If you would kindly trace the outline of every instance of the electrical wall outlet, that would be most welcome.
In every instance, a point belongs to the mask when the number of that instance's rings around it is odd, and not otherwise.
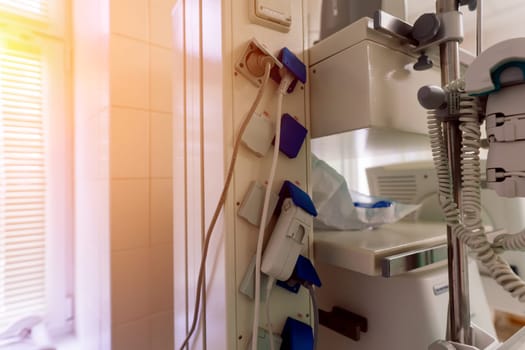
[[[259,227],[261,220],[264,204],[264,200],[266,188],[265,186],[255,181],[253,181],[244,197],[238,210],[238,215],[253,225]],[[267,226],[277,205],[280,197],[271,191],[267,218],[266,223]]]
[[[281,213],[264,252],[261,268],[261,271],[278,280],[284,281],[288,280],[291,276],[299,255],[304,246],[313,223],[313,217],[301,208],[295,205],[291,198],[286,198],[283,203]]]
[[[234,69],[246,78],[256,86],[258,87],[262,84],[265,67],[261,64],[257,64],[258,60],[252,58],[262,56],[267,56],[271,57],[274,63],[274,67],[281,68],[283,67],[282,63],[272,54],[266,46],[259,42],[254,38],[252,38],[246,48],[242,55],[237,61]]]
[[[293,117],[286,113],[282,116],[281,121],[281,136],[280,151],[290,158],[296,158],[306,138],[307,133],[307,129],[303,126]]]
[[[264,157],[268,152],[271,146],[275,136],[275,131],[274,124],[267,115],[264,115],[260,113],[254,113],[242,136],[242,140],[243,144],[255,153],[259,157]]]
[[[270,344],[270,337],[268,331],[265,329],[260,327],[258,331],[258,335],[257,350],[269,350],[271,349]],[[282,339],[280,335],[274,333],[273,336],[274,349],[281,349]],[[251,336],[247,346],[245,350],[250,350],[251,348]]]
[[[240,286],[239,291],[246,296],[251,300],[254,300],[255,296],[255,271],[256,257],[254,256],[251,261],[247,269]],[[268,279],[267,275],[261,272],[260,271],[261,276],[260,293],[260,301],[265,303],[266,299],[266,287]]]

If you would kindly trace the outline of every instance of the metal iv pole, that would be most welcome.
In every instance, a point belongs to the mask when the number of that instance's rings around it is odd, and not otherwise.
[[[447,225],[448,259],[449,294],[449,307],[447,331],[447,340],[472,345],[472,334],[470,326],[470,315],[468,269],[468,264],[466,248],[452,233],[451,227]],[[461,211],[461,133],[459,129],[459,120],[443,121],[444,137],[446,141],[453,194],[454,200]],[[441,80],[444,86],[460,77],[459,42],[454,39],[440,44]],[[459,0],[436,0],[436,9],[438,14],[453,11],[459,11]]]
[[[392,36],[419,49],[420,56],[413,68],[417,70],[429,69],[433,65],[424,52],[424,47],[429,47],[434,42],[439,43],[441,70],[441,82],[443,87],[460,78],[459,41],[461,36],[452,28],[450,33],[442,32],[440,38],[439,29],[444,24],[426,14],[420,17],[412,26],[401,20],[382,11],[377,11],[374,16],[374,29]],[[473,345],[470,316],[467,248],[453,235],[452,226],[448,225],[447,230],[449,292],[449,306],[447,330],[447,340],[462,344]],[[444,140],[446,145],[449,165],[449,174],[451,179],[453,198],[460,213],[462,209],[461,200],[462,185],[461,172],[461,150],[462,136],[459,126],[459,118],[448,117],[442,123]],[[436,10],[438,17],[452,19],[457,16],[446,16],[452,12],[458,12],[460,5],[469,5],[471,11],[480,0],[436,0]],[[478,33],[481,32],[480,27],[481,8],[478,8]],[[440,99],[433,102],[431,98],[426,109],[435,109],[434,103]],[[479,40],[478,47],[482,46]]]

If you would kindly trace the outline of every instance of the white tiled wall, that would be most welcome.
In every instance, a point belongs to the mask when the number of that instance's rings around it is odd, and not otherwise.
[[[110,90],[111,102],[113,106],[120,106],[148,110],[150,106],[149,71],[149,52],[150,48],[147,42],[144,42],[117,34],[112,34],[110,42],[110,59],[111,79]]]
[[[171,8],[175,0],[110,0],[110,140],[110,209],[111,257],[112,350],[167,350],[173,348],[173,280],[172,157],[172,116]]]
[[[110,155],[111,162],[110,166],[112,178],[131,178],[135,179],[146,178],[149,176],[149,151],[148,147],[150,135],[149,134],[149,125],[150,115],[150,111],[130,108],[111,108],[110,133],[111,144]]]

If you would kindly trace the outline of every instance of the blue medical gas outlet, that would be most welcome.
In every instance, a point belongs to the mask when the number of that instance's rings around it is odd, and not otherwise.
[[[313,350],[314,344],[313,332],[311,327],[309,325],[289,317],[288,317],[281,335],[282,339],[282,344],[280,350]]]
[[[313,265],[310,260],[303,256],[299,254],[294,270],[290,279],[286,282],[282,281],[277,281],[277,285],[293,293],[298,293],[301,285],[314,285],[321,288],[322,283]]]
[[[281,132],[280,151],[285,154],[289,158],[296,158],[303,144],[307,134],[307,129],[302,125],[294,118],[288,114],[284,114],[281,119]]]
[[[288,93],[292,93],[298,81],[300,81],[304,84],[306,82],[307,74],[305,65],[296,55],[291,52],[288,48],[284,47],[280,52],[278,58],[283,65],[295,78],[293,82],[290,85],[287,91]],[[281,80],[279,69],[276,65],[271,72],[271,78],[279,84],[280,84]]]
[[[291,198],[294,204],[302,209],[314,217],[318,216],[317,215],[317,211],[312,200],[309,195],[291,182],[286,180],[283,184],[279,193],[280,198],[278,203],[277,208],[281,208],[283,201],[287,198]]]

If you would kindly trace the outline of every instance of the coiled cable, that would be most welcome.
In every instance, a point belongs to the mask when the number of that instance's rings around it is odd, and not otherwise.
[[[461,213],[453,199],[448,164],[448,157],[441,123],[438,119],[436,111],[430,111],[428,117],[428,125],[432,155],[437,175],[438,183],[439,201],[447,223],[451,228],[453,236],[459,239],[462,243],[466,244],[481,262],[489,271],[493,279],[506,290],[521,301],[525,301],[525,283],[512,270],[508,264],[499,256],[491,243],[487,240],[481,220],[480,173],[480,164],[479,151],[481,142],[480,121],[479,117],[480,111],[476,98],[467,95],[462,89],[462,81],[457,81],[448,85],[445,89],[459,93],[460,99],[460,130],[462,134],[461,159],[462,185],[461,197],[462,201],[462,208]],[[525,233],[518,235],[514,235],[511,240],[507,235],[501,238],[495,243],[500,247],[516,247],[521,244],[525,247]]]
[[[496,251],[501,252],[505,250],[524,251],[525,249],[525,230],[524,230],[514,234],[502,234],[497,236],[494,240],[493,247]]]

